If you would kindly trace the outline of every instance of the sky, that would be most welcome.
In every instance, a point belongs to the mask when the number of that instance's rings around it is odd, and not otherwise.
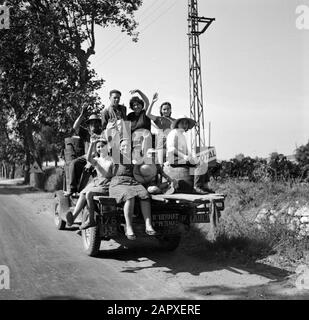
[[[200,38],[205,124],[211,123],[211,145],[215,147],[218,159],[229,159],[240,153],[253,157],[266,157],[272,152],[278,152],[287,155],[293,154],[296,147],[308,143],[309,136],[309,29],[299,30],[296,26],[297,13],[296,8],[301,5],[309,6],[309,0],[198,0],[199,16],[217,19]],[[104,104],[108,105],[109,90],[116,88],[122,92],[122,103],[128,106],[131,95],[129,91],[133,89],[140,89],[151,99],[155,92],[159,92],[159,100],[153,108],[153,113],[159,115],[159,106],[164,101],[170,101],[172,105],[172,116],[190,115],[189,98],[189,50],[188,45],[187,0],[144,0],[143,5],[136,14],[136,19],[139,23],[139,41],[135,43],[117,28],[96,28],[96,53],[91,59],[91,64],[99,76],[106,80],[99,93]],[[206,139],[208,142],[208,131],[206,127]]]

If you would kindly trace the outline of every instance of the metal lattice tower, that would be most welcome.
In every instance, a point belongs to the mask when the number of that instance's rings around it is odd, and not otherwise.
[[[188,0],[188,25],[189,47],[189,76],[190,98],[190,117],[196,121],[197,125],[193,129],[191,133],[191,143],[194,151],[198,152],[206,146],[205,136],[204,117],[203,97],[202,86],[201,63],[199,39],[200,35],[205,32],[210,25],[216,19],[212,18],[198,17],[198,5],[197,0]],[[202,30],[199,32],[199,24],[204,24]]]

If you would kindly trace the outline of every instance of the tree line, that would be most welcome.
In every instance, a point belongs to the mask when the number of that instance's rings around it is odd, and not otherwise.
[[[253,158],[240,154],[236,156],[228,161],[217,162],[216,165],[209,169],[210,171],[210,175],[216,180],[220,179],[233,178],[245,179],[251,181],[282,181],[289,182],[293,181],[298,182],[309,182],[309,141],[308,143],[297,148],[295,155],[295,161],[291,161],[285,155],[275,152],[271,153],[269,159],[259,158]]]

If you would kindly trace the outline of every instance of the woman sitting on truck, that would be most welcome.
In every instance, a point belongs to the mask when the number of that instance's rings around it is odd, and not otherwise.
[[[131,162],[131,142],[127,139],[122,139],[120,143],[120,164],[114,164],[113,177],[110,182],[109,193],[110,197],[115,198],[117,203],[125,203],[123,208],[126,225],[125,235],[130,240],[135,240],[136,236],[133,229],[132,220],[134,211],[135,199],[137,196],[140,200],[140,206],[145,222],[145,233],[151,236],[156,235],[156,231],[153,228],[151,220],[151,209],[149,195],[146,189],[138,182],[134,179],[133,172],[134,165]]]
[[[80,192],[80,195],[73,213],[70,211],[67,212],[66,217],[68,225],[69,226],[73,224],[75,219],[79,214],[84,207],[85,203],[87,202],[89,213],[89,220],[81,225],[80,230],[85,229],[96,226],[94,215],[94,204],[93,197],[97,195],[108,195],[109,183],[112,176],[112,167],[113,163],[111,158],[108,155],[107,141],[105,139],[96,137],[92,137],[90,143],[86,158],[89,163],[94,166],[97,172],[97,176]],[[93,156],[94,150],[95,148],[98,155],[97,158]]]

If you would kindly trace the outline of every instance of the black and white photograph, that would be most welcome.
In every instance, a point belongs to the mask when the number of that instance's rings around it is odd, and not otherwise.
[[[138,318],[183,316],[192,319],[205,315],[209,300],[309,300],[309,0],[0,0],[0,301],[28,301],[73,300],[100,301],[102,318]]]

